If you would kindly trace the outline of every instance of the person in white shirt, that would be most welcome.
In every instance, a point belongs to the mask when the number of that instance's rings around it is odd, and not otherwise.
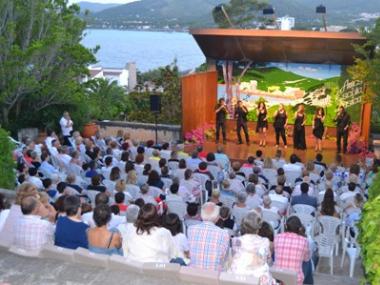
[[[44,189],[43,184],[41,180],[38,176],[38,173],[36,168],[32,167],[28,169],[29,176],[27,180],[29,182],[36,186],[37,188],[41,190]]]
[[[129,261],[142,262],[158,262],[167,263],[178,256],[178,254],[174,240],[171,234],[167,229],[160,227],[159,217],[158,216],[156,207],[151,204],[145,204],[140,210],[137,220],[132,227],[134,228],[126,232],[123,236],[123,254]]]
[[[47,132],[47,136],[45,140],[45,143],[48,149],[52,147],[52,142],[54,139],[58,139],[57,136],[53,130],[48,129]]]
[[[64,145],[71,146],[70,140],[69,139],[73,130],[73,121],[71,120],[69,112],[65,111],[63,114],[62,118],[61,118],[59,123],[60,123],[62,134],[64,138]]]
[[[269,196],[273,204],[274,201],[276,205],[282,205],[282,207],[279,207],[279,210],[280,214],[284,215],[288,207],[289,200],[288,199],[284,194],[282,185],[281,187],[280,185],[276,186],[275,191],[274,193],[270,193]]]
[[[118,226],[122,223],[124,219],[121,219],[121,217],[116,215],[112,213],[110,222],[108,224],[108,228],[109,230],[118,228]],[[96,227],[95,220],[94,222],[93,215],[93,211],[86,213],[82,215],[82,221],[88,225],[92,228]],[[108,205],[109,201],[109,198],[106,193],[100,193],[96,195],[95,200],[95,206],[103,204]]]
[[[39,169],[43,174],[45,178],[46,175],[49,178],[51,178],[53,174],[59,174],[59,172],[53,165],[48,162],[50,157],[49,156],[47,153],[42,153],[41,158],[41,165]]]
[[[345,206],[353,202],[354,198],[357,193],[360,193],[360,190],[357,189],[359,189],[355,183],[351,182],[352,183],[349,183],[347,187],[348,187],[348,191],[345,192],[340,195],[340,201],[342,201],[343,205],[344,206]]]
[[[234,218],[237,226],[240,228],[240,225],[243,218],[248,214],[250,210],[247,206],[246,204],[247,194],[243,192],[241,192],[237,194],[236,200],[236,204],[233,206],[232,211],[232,215]]]
[[[251,183],[252,184],[248,184],[246,188],[247,195],[246,204],[247,208],[250,209],[250,210],[259,208],[262,204],[263,201],[262,201],[261,197],[257,194],[256,193],[255,185]]]
[[[49,152],[50,152],[51,156],[58,157],[59,152],[58,151],[58,150],[61,146],[59,140],[57,139],[53,139],[52,142],[52,147],[48,148]]]
[[[139,198],[143,199],[145,203],[149,203],[155,205],[157,205],[157,203],[153,196],[149,195],[149,185],[147,184],[143,184],[140,188],[140,193]]]
[[[21,210],[23,215],[16,220],[15,226],[15,234],[13,244],[18,247],[28,251],[39,250],[45,245],[49,243],[52,243],[54,234],[55,228],[53,224],[47,220],[41,219],[49,216],[49,212],[41,202],[35,197],[30,196],[24,198],[21,202]]]
[[[283,167],[285,173],[288,172],[296,172],[300,178],[301,174],[302,176],[302,166],[298,164],[298,157],[294,154],[293,153],[290,157],[290,163],[286,163]]]
[[[178,215],[173,213],[169,213],[163,217],[163,226],[170,231],[174,240],[175,250],[177,254],[176,262],[182,264],[180,265],[185,265],[189,264],[190,260],[189,248],[189,244],[188,240],[186,236],[183,232],[182,223]]]
[[[72,158],[68,153],[69,153],[69,150],[67,146],[62,146],[62,147],[58,149],[59,154],[58,155],[58,159],[66,166],[68,166]]]

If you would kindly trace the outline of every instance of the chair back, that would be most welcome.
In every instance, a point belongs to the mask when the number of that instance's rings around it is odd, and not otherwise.
[[[159,195],[163,194],[163,191],[159,188],[154,186],[149,186],[149,190],[148,194],[151,196],[155,198],[161,196]]]
[[[301,204],[295,204],[297,205],[293,205],[292,207],[295,213],[300,214],[307,214],[312,215],[316,210],[315,208],[309,205]]]
[[[127,184],[126,187],[126,191],[131,195],[134,200],[137,199],[140,192],[140,188],[136,185],[131,184]]]
[[[178,215],[181,220],[183,220],[187,212],[187,205],[185,202],[179,201],[172,201],[168,200],[166,202],[168,209],[169,213],[173,213]]]
[[[219,172],[221,172],[221,171],[220,167],[213,165],[208,165],[207,168],[213,176],[215,180],[217,180]]]
[[[262,174],[267,178],[269,182],[269,186],[273,186],[277,185],[277,171],[274,169],[265,168],[262,170]]]
[[[92,207],[95,207],[95,201],[96,195],[100,193],[99,191],[91,190],[86,190],[86,192],[85,192],[90,200],[91,202]]]
[[[179,163],[176,161],[172,161],[168,162],[168,164],[169,170],[174,171],[177,169],[178,169],[178,167]]]
[[[295,185],[295,183],[296,179],[300,178],[300,172],[298,171],[287,170],[286,172],[285,170],[285,174],[287,183],[289,183],[293,188]]]
[[[341,224],[341,220],[335,217],[329,216],[320,216],[318,219],[320,227],[320,233],[316,238],[316,240],[319,246],[320,255],[323,256],[330,256],[332,252],[337,241],[338,235],[338,228]]]
[[[272,225],[273,229],[277,229],[279,227],[281,219],[281,216],[277,213],[268,209],[263,208],[262,211],[262,216],[263,220]]]

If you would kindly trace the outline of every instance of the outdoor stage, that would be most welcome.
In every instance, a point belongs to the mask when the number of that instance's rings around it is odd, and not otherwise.
[[[249,155],[253,155],[254,156],[257,150],[261,149],[266,157],[274,157],[275,153],[277,149],[273,143],[269,143],[266,147],[260,147],[255,139],[255,143],[251,143],[248,147],[246,144],[240,145],[236,144],[236,142],[228,141],[224,146],[223,144],[224,151],[229,157],[232,161],[233,160],[245,161]],[[314,160],[316,153],[313,146],[310,145],[307,150],[294,150],[291,145],[286,149],[279,147],[283,151],[283,155],[288,161],[291,154],[295,153],[301,158],[303,162],[307,162],[309,160]],[[325,148],[321,153],[323,154],[325,163],[329,164],[335,161],[336,153],[336,147],[332,148]],[[354,163],[357,163],[362,157],[358,154],[347,154],[343,155],[342,154],[344,165],[348,166]],[[215,152],[217,148],[217,144],[214,142],[208,141],[203,144],[204,151],[209,152]],[[194,145],[187,145],[185,149],[188,154],[198,146],[195,143]]]

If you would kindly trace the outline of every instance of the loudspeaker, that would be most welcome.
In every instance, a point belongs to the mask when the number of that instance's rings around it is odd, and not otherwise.
[[[153,112],[161,112],[161,97],[158,95],[150,95],[150,111]]]

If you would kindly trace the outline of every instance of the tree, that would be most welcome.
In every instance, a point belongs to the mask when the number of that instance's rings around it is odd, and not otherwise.
[[[67,0],[0,0],[0,103],[1,121],[4,126],[17,128],[20,124],[30,125],[29,121],[37,122],[36,118],[44,116],[43,112],[51,112],[53,108],[72,107],[84,90],[78,79],[88,73],[87,65],[96,61],[92,51],[84,47],[80,44],[86,24],[79,17],[79,5],[67,6]]]
[[[0,128],[0,188],[10,189],[14,189],[16,180],[15,172],[14,171],[15,163],[12,156],[12,152],[14,149],[14,145],[10,140],[7,133],[4,129]]]
[[[220,28],[258,28],[259,24],[263,20],[260,16],[262,9],[268,4],[260,0],[230,0],[229,4],[222,4],[217,6],[213,9],[212,14],[214,21]],[[229,22],[222,9],[226,12],[231,22]]]
[[[121,113],[125,112],[126,100],[126,92],[124,88],[119,86],[116,81],[112,81],[112,82],[107,79],[96,79],[89,81],[86,85],[86,91],[89,113],[89,119],[95,119],[102,120],[106,119],[110,120],[119,118]]]

